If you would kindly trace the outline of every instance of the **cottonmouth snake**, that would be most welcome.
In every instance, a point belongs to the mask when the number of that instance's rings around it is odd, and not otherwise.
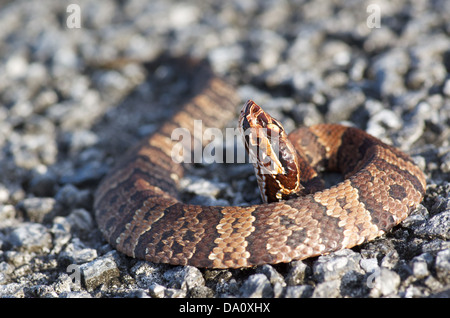
[[[295,166],[300,169],[300,185],[297,184],[297,195],[285,195],[281,192],[273,191],[272,196],[289,200],[248,206],[203,206],[184,204],[178,200],[178,181],[183,175],[183,165],[174,163],[171,157],[172,148],[178,141],[171,140],[171,132],[178,127],[185,127],[194,135],[193,119],[202,119],[203,127],[221,127],[233,117],[239,101],[235,89],[214,74],[205,62],[181,62],[181,68],[193,74],[192,86],[198,87],[193,97],[154,133],[130,149],[102,181],[96,192],[94,206],[98,225],[107,240],[113,247],[129,256],[154,262],[210,268],[234,268],[304,259],[360,244],[381,235],[403,220],[421,202],[426,186],[425,176],[407,155],[358,129],[331,124],[322,124],[296,130],[289,135],[289,140],[297,150],[299,159]],[[315,170],[322,168],[341,172],[346,179],[331,188],[321,190]],[[241,115],[240,125],[247,125],[256,118],[273,123],[271,117],[260,111],[254,103],[248,102]],[[271,176],[265,182],[279,183]]]

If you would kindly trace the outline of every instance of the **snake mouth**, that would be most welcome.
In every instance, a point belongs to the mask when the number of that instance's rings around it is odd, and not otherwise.
[[[248,128],[269,128],[273,120],[261,107],[251,100],[249,100],[244,106],[241,112],[241,118],[245,118],[244,123],[243,121],[245,131]]]
[[[283,173],[283,169],[279,161],[279,146],[286,138],[282,125],[268,114],[259,106],[250,99],[244,106],[240,115],[239,126],[245,147],[250,156],[259,164],[266,167],[265,170],[271,164],[275,164],[278,168],[270,170],[270,173]]]
[[[265,129],[267,133],[267,137],[271,140],[280,137],[283,132],[284,134],[284,129],[282,125],[279,121],[272,117],[268,114],[258,105],[252,100],[248,100],[241,110],[239,122],[239,127],[245,132],[248,128]]]

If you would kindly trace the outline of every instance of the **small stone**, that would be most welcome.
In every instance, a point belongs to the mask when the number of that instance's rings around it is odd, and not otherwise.
[[[238,60],[242,59],[245,51],[242,47],[235,45],[231,45],[229,46],[224,46],[212,49],[209,53],[209,57],[216,72],[220,74],[225,72],[233,65],[237,64]]]
[[[61,298],[92,298],[92,297],[88,292],[84,291],[73,291],[69,292],[63,292],[58,296]]]
[[[13,272],[14,268],[12,265],[6,262],[0,262],[0,272],[6,274],[11,274]]]
[[[397,37],[393,31],[388,28],[379,28],[375,29],[369,33],[367,38],[364,44],[364,49],[369,52],[378,51],[384,50],[387,46],[391,46],[395,42]]]
[[[66,218],[58,216],[53,219],[53,224],[50,230],[50,232],[53,236],[53,241],[54,245],[53,252],[55,253],[59,253],[63,247],[68,243],[71,238],[72,237],[70,229],[70,225]]]
[[[252,51],[255,56],[255,58],[259,61],[258,65],[261,69],[266,70],[274,68],[277,64],[283,51],[287,46],[287,41],[276,32],[266,29],[264,30],[250,31],[254,34],[249,38],[252,43],[254,47]]]
[[[426,296],[428,296],[428,293],[425,293],[425,291],[423,287],[419,286],[420,287],[412,285],[408,287],[407,287],[405,291],[404,296],[406,298],[418,298]]]
[[[427,277],[430,273],[428,267],[431,263],[433,259],[432,255],[428,253],[424,253],[420,255],[415,257],[411,260],[411,266],[413,274],[416,278],[423,278]]]
[[[392,269],[398,262],[400,258],[400,257],[397,251],[396,250],[392,250],[385,255],[381,261],[380,265],[385,268]]]
[[[344,66],[348,64],[351,60],[351,50],[349,46],[343,41],[332,40],[325,43],[322,49],[323,58],[333,62],[335,65]]]
[[[161,285],[164,280],[161,271],[164,267],[164,266],[143,261],[139,261],[131,268],[131,272],[137,284],[141,288],[149,288],[153,285]]]
[[[244,282],[240,289],[241,297],[248,298],[256,298],[269,297],[273,297],[273,290],[271,285],[266,275],[262,274],[253,274]]]
[[[14,79],[20,78],[24,76],[27,72],[29,65],[29,63],[24,56],[20,55],[13,55],[7,60],[5,69],[6,71],[6,75],[7,75]]]
[[[34,254],[26,252],[11,251],[13,250],[4,252],[4,255],[7,262],[11,264],[16,268],[23,267],[21,266],[25,265],[29,264]]]
[[[184,191],[196,194],[196,195],[209,196],[215,197],[218,193],[228,186],[224,183],[220,183],[214,182],[200,178],[195,177],[193,178],[187,178],[182,180],[182,184],[187,183],[188,185],[184,187]]]
[[[99,180],[107,172],[107,168],[101,162],[93,161],[95,162],[90,162],[84,165],[72,173],[70,173],[61,177],[61,181],[62,183],[78,185],[83,185],[83,184]]]
[[[0,204],[5,203],[8,201],[10,195],[9,191],[4,185],[0,183]]]
[[[315,105],[311,103],[301,103],[294,107],[292,111],[292,115],[294,119],[297,124],[307,126],[311,126],[323,122],[323,118],[319,111],[317,109]]]
[[[402,129],[397,132],[399,143],[403,149],[407,149],[423,135],[425,128],[425,120],[429,114],[433,112],[431,108],[429,103],[425,102],[419,102],[414,109],[414,110],[404,117]]]
[[[368,122],[366,131],[370,134],[378,138],[383,139],[386,135],[386,131],[389,129],[399,129],[403,125],[402,121],[396,113],[391,110],[387,109],[383,109],[371,116]]]
[[[97,250],[91,248],[87,248],[78,238],[74,238],[71,243],[67,244],[67,245],[63,252],[59,253],[58,258],[72,264],[81,264],[92,261],[97,258]]]
[[[450,284],[450,249],[446,249],[446,250],[441,251],[437,254],[436,259],[435,267],[438,278],[441,280],[446,284]]]
[[[23,298],[25,297],[24,290],[24,285],[17,283],[11,283],[4,285],[0,285],[0,297],[5,298],[3,297],[18,298]]]
[[[88,263],[85,263],[80,266],[83,281],[87,289],[92,291],[93,290],[100,285],[108,282],[112,279],[120,276],[120,271],[116,262],[117,252],[115,251],[111,251],[103,256],[92,261]]]
[[[69,139],[70,151],[73,153],[78,153],[83,149],[90,147],[91,147],[97,143],[98,143],[98,136],[94,133],[88,130],[77,130],[71,133],[70,137],[67,138]]]
[[[315,288],[311,297],[314,298],[334,298],[341,297],[340,290],[340,281],[338,280],[331,280],[329,281],[323,282],[317,285]]]
[[[284,280],[283,276],[278,272],[277,272],[273,266],[266,264],[258,268],[257,272],[266,275],[272,285],[279,284],[283,287],[286,286],[286,282]]]
[[[25,297],[30,298],[56,298],[57,296],[56,292],[55,292],[51,286],[44,285],[42,284],[38,284],[40,285],[35,285],[30,287],[26,287],[24,290],[25,294]]]
[[[211,288],[204,286],[197,286],[189,290],[189,297],[196,298],[211,298],[214,296],[214,292]]]
[[[286,282],[288,286],[300,285],[300,284],[304,283],[305,279],[306,276],[311,272],[311,268],[302,261],[295,261],[290,264],[291,268],[288,273],[286,277]]]
[[[431,290],[437,290],[435,291],[442,289],[445,285],[449,285],[444,283],[444,282],[437,279],[434,276],[430,275],[423,280],[424,285],[428,287]]]
[[[389,269],[383,267],[374,274],[374,278],[372,286],[368,286],[372,288],[369,294],[373,297],[386,296],[391,296],[397,294],[398,289],[401,280],[399,275],[393,271]]]
[[[27,198],[21,201],[18,205],[19,208],[23,210],[30,221],[39,223],[43,222],[47,215],[49,215],[53,210],[57,201],[53,198],[39,198]]]
[[[416,235],[430,237],[436,237],[448,240],[450,237],[450,226],[448,226],[450,223],[450,210],[446,210],[432,217],[426,222],[424,222],[417,227],[414,231]]]
[[[443,92],[445,95],[450,97],[450,79],[447,79],[445,82],[443,89]]]
[[[82,286],[79,286],[79,282],[75,279],[75,280],[66,273],[61,273],[59,276],[57,281],[53,284],[55,292],[59,295],[62,293],[68,293],[72,291],[72,289],[75,290],[79,289]]]
[[[307,298],[312,296],[313,292],[313,287],[308,285],[301,285],[297,286],[289,286],[286,288],[285,297],[288,298]]]
[[[14,269],[14,267],[6,262],[0,262],[0,285],[4,285],[10,282],[10,274],[13,273]]]
[[[185,298],[187,297],[187,293],[186,290],[180,289],[167,288],[164,292],[164,297],[167,298]]]
[[[404,50],[396,49],[392,49],[378,56],[374,61],[370,67],[369,70],[375,78],[378,92],[381,96],[397,96],[405,92],[404,81],[404,76],[409,68],[410,60],[409,56]]]
[[[450,150],[441,157],[441,162],[440,169],[445,173],[450,173]]]
[[[278,298],[282,297],[285,291],[285,283],[284,286],[279,282],[277,282],[273,284],[273,296],[274,298]]]
[[[40,253],[48,253],[51,247],[52,243],[51,236],[46,227],[40,224],[34,223],[24,223],[9,234],[9,239],[10,243],[16,248],[20,251],[24,251]]]
[[[429,215],[428,211],[421,203],[416,209],[416,210],[411,213],[403,222],[402,220],[402,225],[406,228],[410,228],[415,229],[417,228],[428,219],[428,215]]]
[[[364,259],[361,259],[360,264],[361,268],[367,273],[371,273],[378,269],[379,268],[377,259],[376,258],[372,258],[366,259],[362,258]]]
[[[359,262],[361,258],[360,254],[356,253],[349,249],[345,249],[340,251],[332,253],[328,255],[320,256],[313,266],[313,273],[316,280],[320,282],[325,281],[329,281],[339,279],[346,273],[351,271],[359,273],[364,273],[359,265]]]
[[[361,90],[357,89],[352,90],[348,91],[339,96],[335,98],[330,102],[329,109],[326,115],[326,121],[330,123],[336,123],[340,121],[347,120],[356,109],[364,103],[365,99],[365,95]]]
[[[155,283],[149,286],[149,292],[151,296],[151,297],[158,298],[164,298],[166,288],[163,286]]]
[[[0,204],[0,221],[8,219],[13,219],[16,215],[16,211],[14,206],[12,205],[6,205]]]
[[[215,287],[216,294],[229,295],[238,295],[239,293],[240,284],[234,279],[229,271],[225,271],[224,274],[219,274],[213,278],[207,280],[211,283],[216,284],[216,289]]]
[[[35,196],[40,197],[52,197],[54,194],[57,187],[57,179],[56,175],[48,171],[42,173],[35,173],[35,174],[30,181],[30,190]]]
[[[201,12],[199,8],[193,5],[185,3],[179,3],[181,4],[174,5],[169,12],[168,19],[172,26],[177,29],[182,29],[187,27],[197,21],[201,17]]]
[[[88,190],[80,190],[72,184],[66,184],[58,191],[55,197],[56,199],[61,205],[73,208],[75,207],[84,206],[88,202],[90,194]]]
[[[91,231],[94,227],[94,221],[90,213],[84,209],[79,208],[81,209],[76,209],[71,212],[66,218],[71,227],[71,229],[76,231],[78,232],[87,233]]]
[[[168,282],[169,288],[181,289],[185,290],[189,290],[192,288],[199,286],[204,286],[205,282],[203,277],[199,269],[195,267],[191,266],[186,266],[182,267],[177,267],[173,269],[166,271],[163,276]]]

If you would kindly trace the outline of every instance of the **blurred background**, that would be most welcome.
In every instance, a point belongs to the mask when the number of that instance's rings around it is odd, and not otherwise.
[[[396,283],[392,290],[375,292],[356,284],[320,285],[325,278],[306,271],[306,279],[297,282],[292,276],[299,264],[277,269],[283,276],[281,287],[272,287],[270,296],[381,296],[392,295],[421,297],[448,290],[449,247],[448,238],[450,150],[450,0],[432,0],[311,1],[307,0],[205,0],[179,1],[169,0],[89,1],[0,1],[0,224],[0,263],[2,267],[0,295],[19,296],[94,295],[68,283],[63,269],[68,263],[89,264],[108,251],[95,225],[92,208],[93,191],[116,157],[136,140],[155,129],[174,110],[167,105],[181,102],[187,81],[179,70],[166,66],[149,75],[139,65],[107,70],[98,65],[122,58],[151,61],[161,55],[190,56],[209,60],[215,72],[235,85],[242,100],[252,99],[264,106],[290,130],[298,126],[326,122],[340,122],[359,127],[412,155],[429,179],[429,192],[419,213],[402,233],[415,233],[403,251],[385,250],[379,246],[363,255],[380,260],[391,252],[399,256],[388,259]],[[194,185],[191,196],[222,204],[245,204],[259,200],[251,168],[233,167],[228,173],[213,165],[186,182],[205,185],[197,193]],[[252,295],[244,288],[246,276],[256,273],[251,271],[241,276],[229,274],[224,284],[213,279],[203,287],[204,295]],[[123,290],[139,288],[122,278],[128,274],[140,282],[133,262],[115,260],[129,271],[120,274]],[[414,256],[426,266],[426,274],[414,274]],[[355,280],[371,275],[373,268],[363,267]],[[189,291],[174,287],[180,293],[167,291],[165,295],[189,296]],[[309,285],[306,289],[288,289],[295,284]],[[242,182],[231,181],[236,176],[245,177]],[[409,275],[402,271],[403,265],[409,268]],[[426,223],[433,216],[436,223]],[[429,249],[417,248],[426,243]]]

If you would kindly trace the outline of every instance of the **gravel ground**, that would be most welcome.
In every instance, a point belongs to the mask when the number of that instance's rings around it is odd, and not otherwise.
[[[80,29],[68,1],[0,1],[0,297],[396,297],[450,297],[450,143],[450,19],[450,2],[445,0],[307,1],[264,0],[198,1],[153,0],[149,1],[73,1],[81,10]],[[344,122],[361,128],[410,154],[427,174],[428,186],[424,202],[403,223],[383,237],[359,247],[303,261],[238,270],[210,270],[154,264],[128,258],[112,249],[104,240],[96,226],[92,205],[94,189],[120,153],[170,115],[171,105],[182,100],[187,80],[166,64],[147,76],[138,64],[119,69],[102,69],[94,66],[123,56],[151,60],[162,54],[184,54],[209,58],[216,72],[235,84],[243,101],[250,98],[263,105],[290,130],[298,126],[324,122]],[[239,164],[196,165],[183,181],[185,201],[208,204],[248,204],[260,201],[251,165]],[[380,21],[370,14],[381,10]]]

